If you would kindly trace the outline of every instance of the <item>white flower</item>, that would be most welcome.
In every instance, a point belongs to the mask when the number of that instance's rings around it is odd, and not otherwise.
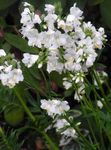
[[[94,54],[89,54],[89,56],[88,56],[86,61],[86,65],[88,68],[92,66],[96,59],[97,55],[96,53]]]
[[[65,80],[64,79],[63,84],[64,86],[66,90],[67,90],[72,87],[72,83]]]
[[[25,53],[23,54],[24,58],[23,57],[22,61],[25,65],[26,66],[29,68],[33,66],[31,65],[34,65],[36,61],[37,61],[39,56],[37,55],[32,55],[28,53]]]
[[[6,56],[6,54],[4,50],[2,49],[0,49],[0,57]]]
[[[42,63],[39,63],[38,66],[39,70],[43,65]]]
[[[53,5],[49,4],[45,4],[45,11],[47,11],[47,12],[52,14],[53,13],[55,12],[55,7]]]
[[[63,64],[58,61],[58,57],[53,55],[52,56],[48,56],[47,69],[47,70],[49,73],[53,71],[58,71],[56,72],[62,73],[64,65],[63,67]]]
[[[21,15],[22,16],[21,21],[21,23],[25,26],[30,24],[31,26],[31,20],[30,9],[29,8],[25,8]],[[33,26],[32,24],[31,28]]]
[[[75,40],[80,39],[82,40],[85,39],[86,35],[83,31],[83,30],[80,26],[75,28],[75,32],[74,36]]]
[[[84,22],[83,23],[83,31],[85,32],[86,36],[90,36],[90,37],[94,38],[95,32],[96,34],[96,28],[90,23],[92,22],[86,22],[88,23]]]
[[[39,48],[39,44],[42,45],[40,44],[42,43],[38,43],[38,37],[39,39],[38,35],[38,31],[35,29],[30,29],[30,31],[26,33],[26,37],[28,38],[28,45],[31,46],[36,46],[36,44]]]
[[[11,65],[7,65],[9,66],[5,66],[3,71],[6,73],[10,72],[12,70],[13,66]]]
[[[0,65],[0,77],[1,83],[5,86],[9,86],[7,87],[12,88],[21,81],[23,81],[24,77],[23,78],[22,70],[20,68],[20,63],[12,57],[8,58],[6,61],[5,58],[2,62],[2,65]],[[1,58],[2,56],[6,56],[7,59],[7,57],[5,52],[2,48],[0,51]]]
[[[65,113],[66,110],[67,112],[70,108],[67,101],[62,101],[54,99],[52,100],[41,100],[41,108],[47,111],[48,115],[52,117],[54,117],[56,115],[61,115]]]
[[[21,30],[22,36],[28,39],[28,45],[30,46],[34,46],[38,48],[39,48],[40,52],[42,51],[42,55],[39,57],[42,57],[42,62],[39,62],[38,67],[40,67],[44,64],[46,63],[47,65],[47,69],[48,73],[51,73],[52,71],[56,71],[61,74],[61,73],[65,73],[70,72],[70,73],[75,75],[75,76],[73,80],[77,85],[79,82],[84,82],[83,77],[85,76],[84,73],[88,71],[89,67],[93,66],[94,63],[97,57],[97,49],[101,49],[103,45],[103,41],[105,40],[106,36],[103,28],[99,28],[98,30],[90,23],[92,22],[87,22],[83,21],[83,17],[82,15],[83,13],[76,5],[75,3],[73,7],[71,7],[70,12],[67,16],[62,19],[57,18],[61,18],[55,14],[55,8],[53,5],[47,4],[45,6],[45,10],[47,14],[43,16],[43,22],[40,18],[40,17],[33,12],[29,8],[25,8],[21,15],[22,15],[21,22],[23,25]],[[35,25],[37,23],[43,25],[42,31],[38,30]],[[71,85],[71,84],[65,82],[64,83],[66,86],[67,90]],[[25,64],[30,66],[33,64],[28,63],[28,59]],[[78,74],[78,72],[82,72],[84,74]],[[45,26],[44,24],[45,21]]]
[[[72,138],[71,137],[67,137],[64,135],[63,135],[60,140],[59,146],[63,146],[67,145],[71,142]]]
[[[96,71],[96,73],[98,77],[101,84],[102,84],[107,80],[108,76],[108,74],[104,71]],[[99,87],[97,81],[94,79],[94,84],[98,89]]]
[[[48,14],[46,15],[48,16],[45,16],[44,20],[47,24],[49,30],[54,30],[54,24],[57,19],[58,16],[55,14],[54,15],[55,11],[55,7],[53,5],[47,4],[45,6],[45,12],[46,10]]]
[[[72,15],[68,15],[67,18],[67,22],[73,22],[75,18],[76,17]]]
[[[36,23],[40,24],[41,23],[41,19],[40,19],[39,15],[35,14],[32,12],[31,12],[29,8],[25,8],[23,12],[21,14],[22,18],[21,16],[21,22],[23,25],[25,27],[29,29],[32,29]]]
[[[77,138],[77,134],[75,129],[71,127],[67,128],[66,130],[61,133],[62,134],[66,136],[67,137]]]
[[[67,126],[71,126],[70,125],[65,119],[57,119],[56,124],[55,122],[54,126],[56,129],[58,131],[63,128]]]
[[[45,22],[47,23],[48,29],[53,30],[54,30],[54,24],[57,19],[57,15],[55,14],[48,14],[44,19]]]
[[[83,72],[81,71],[82,72],[77,72],[73,78],[72,80],[76,81],[74,82],[76,83],[80,83],[84,81],[84,76],[85,76]]]
[[[75,91],[74,99],[80,101],[85,93],[85,88],[84,84],[80,84],[78,89],[76,90],[78,91]]]
[[[54,127],[55,127],[57,132],[59,132],[66,137],[76,138],[77,137],[77,133],[76,132],[74,128],[73,130],[72,126],[71,128],[69,122],[65,119],[57,119],[54,125]]]
[[[97,102],[97,106],[101,109],[103,108],[103,104],[99,99]]]
[[[83,17],[82,18],[83,11],[82,11],[77,7],[76,6],[76,2],[73,7],[70,8],[70,14],[72,15],[77,19],[82,19]]]
[[[42,22],[39,16],[40,15],[35,14],[33,20],[34,25],[36,23],[40,24]]]
[[[65,20],[58,20],[58,28],[60,28],[64,30],[65,30],[66,25],[64,21]]]
[[[7,87],[12,88],[21,81],[23,81],[24,78],[22,74],[22,70],[20,69],[14,69],[6,73],[1,72],[3,73],[0,74],[0,79],[2,83],[4,86],[9,86]]]

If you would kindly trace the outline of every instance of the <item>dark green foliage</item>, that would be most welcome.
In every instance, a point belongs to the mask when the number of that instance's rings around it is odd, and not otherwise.
[[[6,33],[5,36],[5,40],[10,44],[16,48],[22,51],[23,52],[37,53],[38,51],[38,49],[33,47],[29,47],[27,44],[27,41],[20,36],[15,35],[10,33]]]
[[[20,150],[21,147],[23,143],[18,143],[19,133],[18,135],[17,131],[10,131],[9,133],[5,134],[2,128],[0,126],[0,150]]]
[[[6,0],[1,0],[0,3],[0,10],[6,9],[8,7],[12,5],[16,2],[18,1],[16,0],[10,0],[12,1]]]
[[[108,27],[111,28],[111,1],[109,0],[104,0],[103,4],[102,2],[100,6],[101,14],[102,18],[101,18]]]

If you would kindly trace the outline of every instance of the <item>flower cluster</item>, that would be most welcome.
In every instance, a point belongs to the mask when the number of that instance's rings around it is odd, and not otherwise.
[[[70,108],[67,101],[62,101],[54,99],[52,100],[47,100],[43,99],[45,100],[41,100],[41,108],[47,111],[48,115],[52,117],[53,118],[57,115],[61,115],[65,113],[66,110],[67,112]]]
[[[63,135],[68,138],[69,137],[73,138],[77,138],[77,134],[75,129],[71,127],[70,126],[69,122],[67,121],[65,120],[67,119],[59,119],[55,122],[54,126],[56,129],[56,131],[61,133],[61,135]]]
[[[70,126],[70,124],[66,119],[62,119],[61,116],[64,116],[65,112],[69,111],[70,107],[71,106],[69,106],[67,101],[62,101],[54,99],[52,100],[47,100],[43,99],[45,100],[41,100],[41,108],[47,111],[48,115],[54,119],[53,124],[54,124],[53,127],[57,129],[55,130],[61,134],[62,135],[66,137],[64,138],[76,138],[77,136],[76,130]],[[68,118],[72,120],[72,117],[70,117]]]
[[[12,57],[14,56],[10,54],[6,55],[5,51],[2,49],[0,49],[0,79],[2,83],[4,86],[9,86],[7,87],[12,88],[21,81],[23,81],[24,77],[23,78],[22,69],[21,71],[20,66],[19,62],[18,62]]]
[[[72,85],[72,81],[76,83],[80,87],[83,82],[84,82],[84,78],[85,74],[95,61],[98,54],[98,50],[100,50],[103,46],[105,39],[106,41],[106,36],[104,32],[104,30],[101,26],[98,30],[90,23],[92,22],[85,22],[83,19],[83,13],[74,3],[74,6],[70,8],[70,12],[66,17],[62,19],[56,14],[55,13],[55,8],[53,5],[47,4],[45,6],[46,15],[42,15],[41,18],[39,15],[35,14],[33,9],[31,5],[27,3],[24,4],[25,8],[21,15],[21,22],[23,25],[20,31],[23,36],[23,37],[28,39],[28,45],[37,47],[40,50],[38,55],[41,61],[40,64],[41,67],[45,62],[47,65],[47,69],[48,73],[53,72],[51,71],[56,71],[60,73],[70,73],[71,77],[71,83],[67,75],[63,82],[63,84],[67,90],[68,89],[73,86]],[[26,64],[24,61],[22,62]],[[30,56],[25,56],[28,57]]]
[[[66,77],[64,78],[63,79],[63,84],[66,90],[70,89],[72,86],[76,89],[74,97],[74,99],[80,101],[85,93],[84,77],[85,75],[82,73],[84,72],[78,72],[80,73],[76,73],[75,76],[71,74],[68,75],[66,79]]]

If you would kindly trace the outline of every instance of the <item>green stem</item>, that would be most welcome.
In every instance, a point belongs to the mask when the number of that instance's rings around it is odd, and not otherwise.
[[[18,99],[22,105],[25,111],[33,122],[35,122],[36,119],[35,118],[29,109],[26,105],[23,99],[19,93],[16,89],[15,87],[14,90],[14,91],[16,95],[18,98]]]
[[[6,146],[7,150],[12,150],[12,148],[9,143],[6,137],[2,128],[0,126],[0,135],[3,141]]]
[[[87,116],[87,113],[81,104],[82,108],[82,109],[84,113],[84,114],[86,117],[87,122],[92,135],[94,139],[96,146],[97,144],[98,150],[100,150],[100,147],[99,146],[96,138],[91,125],[89,120]],[[86,100],[86,99],[85,98],[85,100]]]
[[[100,100],[102,101],[103,104],[103,101],[101,99],[100,95],[97,93],[95,86],[92,86],[92,90],[93,90],[95,97],[95,99],[97,103],[98,98]],[[103,147],[103,149],[105,149],[105,144],[104,144],[103,135],[102,135],[102,129],[101,129],[101,126],[99,125],[100,128],[99,132],[100,131],[100,140],[101,140],[101,144],[100,144]],[[92,109],[92,111],[95,115],[94,115],[95,117],[94,117],[96,122],[96,125],[98,125],[98,122],[100,122],[100,118],[98,117],[97,113],[94,112],[94,109]],[[86,79],[85,80],[87,84],[90,85],[89,81]],[[104,106],[108,109],[107,105]],[[98,107],[97,107],[98,110]],[[100,124],[100,123],[99,123]],[[93,132],[93,131],[92,132]]]
[[[14,91],[17,96],[25,111],[28,115],[32,121],[33,122],[37,121],[36,120],[36,119],[33,115],[29,109],[26,105],[23,99],[19,93],[16,89],[15,87],[14,90]],[[51,149],[53,148],[53,150],[59,150],[55,144],[46,133],[42,131],[43,132],[39,131],[44,137],[50,145]]]
[[[50,137],[44,132],[42,130],[42,134],[46,140],[47,140],[50,145],[51,150],[53,149],[54,150],[59,150],[59,149],[55,143],[53,142],[52,141]]]
[[[73,130],[77,130],[76,131],[80,137],[81,141],[86,144],[87,148],[90,148],[90,150],[95,150],[95,149],[84,136],[80,131],[76,125],[71,121],[70,120],[66,115],[64,116],[66,120],[70,123],[71,127],[75,129]]]
[[[98,98],[96,99],[96,103],[99,99],[104,105],[106,109],[110,112],[111,112],[106,102],[106,97],[105,94],[103,94],[103,97],[104,97],[105,101],[102,101],[102,99],[100,95],[98,93],[96,90],[95,86],[92,86],[92,90],[93,90],[94,94]],[[84,80],[87,82],[87,84],[89,84],[90,85],[89,81],[87,79]],[[101,92],[104,93],[103,89],[102,89],[102,86],[100,85],[101,86],[101,89],[100,90],[102,90]],[[96,78],[97,79],[97,78]],[[103,92],[102,91],[103,91]]]
[[[93,70],[93,73],[99,87],[102,94],[105,99],[106,97],[106,95],[105,94],[102,86],[98,76],[95,70]]]

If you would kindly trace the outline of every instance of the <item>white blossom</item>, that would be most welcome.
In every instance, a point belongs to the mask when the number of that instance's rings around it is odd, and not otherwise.
[[[105,83],[106,79],[107,81],[108,75],[105,71],[96,71],[96,73],[98,77],[101,84]],[[99,87],[99,86],[95,78],[94,79],[94,84],[98,89]]]
[[[68,81],[63,79],[63,85],[65,88],[67,90],[72,87],[72,83]]]
[[[58,24],[58,28],[60,28],[64,30],[65,30],[66,26],[65,21],[63,20],[59,20],[57,22]]]
[[[57,119],[56,124],[55,122],[54,126],[56,129],[58,131],[63,128],[67,126],[71,126],[70,125],[65,119]]]
[[[13,69],[9,71],[10,72],[4,73],[5,72],[0,73],[0,79],[2,83],[4,86],[9,86],[7,87],[12,88],[21,81],[23,81],[24,77],[23,78],[22,70],[20,69]]]
[[[34,25],[36,23],[40,24],[42,22],[39,16],[40,15],[35,14],[33,20]]]
[[[84,76],[85,76],[83,72],[81,71],[79,72],[77,72],[73,78],[72,80],[76,81],[75,82],[75,83],[79,83],[84,82]]]
[[[99,99],[97,102],[97,106],[101,109],[103,108],[103,104]]]
[[[81,83],[79,86],[79,87],[75,92],[74,99],[80,101],[83,97],[83,96],[85,93],[85,88],[84,84]]]
[[[20,21],[23,25],[22,29],[23,34],[26,27],[27,30],[28,29],[32,29],[33,28],[35,24],[40,24],[41,23],[41,19],[40,19],[39,15],[36,14],[30,10],[30,7],[31,5],[27,3],[24,3],[25,8],[24,9],[24,10],[21,14],[21,21]],[[25,27],[24,29],[23,27]]]
[[[6,56],[6,54],[4,50],[2,49],[0,49],[0,57]]]
[[[71,142],[72,138],[71,137],[67,137],[64,135],[63,134],[60,140],[59,145],[59,146],[63,146],[67,145]]]
[[[48,14],[49,13],[53,14],[55,11],[55,7],[53,5],[49,4],[45,4],[45,12],[46,10]]]
[[[75,129],[71,127],[69,128],[68,128],[64,131],[60,134],[62,134],[66,136],[67,137],[77,138],[77,134]]]
[[[70,8],[70,14],[73,15],[74,15],[74,17],[78,19],[82,19],[83,17],[82,18],[83,11],[82,11],[77,7],[76,6],[76,2],[73,7]]]
[[[63,114],[70,109],[70,108],[67,101],[62,101],[54,99],[52,100],[47,100],[43,99],[45,100],[41,100],[41,108],[45,110],[46,110],[49,116],[54,117],[55,115],[59,115]]]
[[[7,87],[12,88],[21,81],[25,80],[24,79],[20,65],[20,63],[12,57],[14,57],[14,56],[10,54],[10,58],[8,54],[6,55],[5,51],[2,49],[0,49],[0,57],[4,57],[6,59],[3,59],[0,65],[0,77],[1,83],[5,86],[9,86]]]
[[[66,16],[64,18],[60,18],[56,13],[55,15],[55,8],[53,5],[47,4],[45,6],[46,15],[43,15],[42,19],[31,10],[30,11],[30,6],[27,5],[21,15],[22,17],[21,19],[22,27],[20,31],[24,38],[28,39],[28,45],[37,47],[40,51],[40,54],[41,54],[42,51],[42,55],[38,54],[40,57],[42,61],[38,65],[39,68],[43,66],[46,62],[47,67],[46,69],[50,74],[52,71],[56,71],[61,74],[69,72],[74,75],[73,76],[73,81],[71,78],[71,82],[75,82],[75,84],[79,84],[84,82],[84,77],[86,72],[88,72],[89,68],[92,67],[98,55],[98,51],[97,50],[102,48],[103,46],[104,41],[106,40],[106,36],[103,28],[101,27],[97,29],[93,26],[91,22],[85,22],[83,19],[83,11],[82,11],[74,4],[70,9],[70,13]],[[64,85],[67,90],[71,87],[71,84],[68,80],[63,82]],[[44,27],[43,28],[40,32],[35,26],[36,22],[37,23]],[[25,63],[31,67],[33,63],[30,64],[27,59]],[[45,21],[45,26],[44,24]]]
[[[26,66],[29,68],[33,66],[31,65],[34,65],[36,61],[37,61],[39,56],[37,55],[32,55],[28,53],[25,53],[23,54],[24,58],[23,57],[22,61],[25,65]]]
[[[44,20],[47,24],[49,30],[54,30],[54,24],[57,19],[57,15],[55,14],[48,14],[44,19]]]
[[[57,120],[54,125],[54,127],[55,127],[57,132],[60,132],[60,134],[65,136],[66,138],[69,137],[73,138],[77,138],[77,134],[75,129],[71,127],[70,126],[69,122],[67,120],[63,119],[57,119]]]

